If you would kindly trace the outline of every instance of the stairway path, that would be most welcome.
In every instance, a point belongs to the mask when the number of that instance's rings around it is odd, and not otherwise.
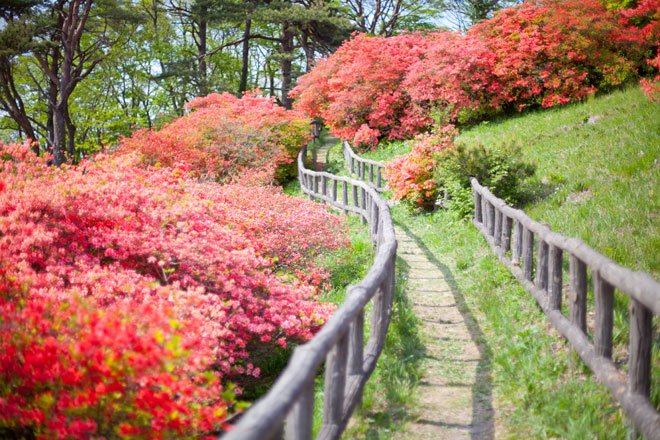
[[[397,434],[396,439],[494,439],[493,415],[489,372],[490,358],[488,347],[483,345],[481,333],[461,295],[455,286],[450,270],[451,262],[443,261],[420,246],[414,236],[403,227],[397,225],[398,254],[408,271],[406,294],[419,321],[420,336],[426,351],[422,364],[423,375],[418,387],[417,405],[403,431]]]

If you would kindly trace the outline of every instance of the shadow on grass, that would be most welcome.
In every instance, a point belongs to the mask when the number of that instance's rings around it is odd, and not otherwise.
[[[490,376],[493,353],[469,306],[465,300],[464,296],[456,281],[450,268],[437,259],[427,246],[404,224],[397,223],[398,227],[404,230],[409,238],[413,240],[422,251],[428,260],[441,271],[452,292],[457,306],[469,331],[472,340],[478,348],[479,356],[476,371],[476,379],[472,386],[472,424],[462,428],[470,432],[472,439],[494,439],[494,412],[492,404],[492,396],[493,384]]]

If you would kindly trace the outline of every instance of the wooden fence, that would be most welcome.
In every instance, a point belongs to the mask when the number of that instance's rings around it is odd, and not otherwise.
[[[510,268],[514,275],[533,295],[553,325],[568,341],[601,382],[608,388],[630,418],[636,429],[648,439],[660,439],[660,416],[649,400],[651,380],[652,317],[660,314],[660,284],[646,273],[634,272],[620,266],[592,249],[578,239],[566,237],[551,231],[549,227],[536,222],[520,211],[508,206],[473,178],[471,180],[475,205],[475,216],[473,223],[485,237],[501,262]],[[630,297],[630,328],[627,376],[612,360],[613,305],[615,289]],[[569,318],[561,312],[564,258],[569,261]],[[587,296],[590,283],[592,287],[595,315],[592,334],[587,332]],[[588,279],[588,269],[591,270],[591,284]]]
[[[376,255],[370,270],[360,284],[349,288],[344,302],[310,342],[296,348],[287,366],[267,394],[250,407],[231,431],[223,436],[222,440],[260,440],[275,439],[300,440],[312,438],[314,383],[320,366],[325,360],[325,377],[322,427],[316,439],[336,439],[341,435],[354,409],[360,402],[363,388],[374,368],[383,346],[391,315],[395,280],[396,239],[389,208],[370,185],[352,179],[306,169],[303,162],[306,152],[305,147],[298,157],[299,179],[303,192],[314,198],[346,211],[358,214],[369,226],[369,231],[376,248]],[[364,308],[372,300],[371,321],[368,342],[364,343]]]
[[[380,162],[362,158],[354,153],[349,143],[343,140],[342,145],[342,150],[349,169],[351,174],[355,176],[359,179],[370,183],[374,186],[376,190],[380,192],[384,191],[385,183],[383,176],[382,178],[383,171],[385,167]]]

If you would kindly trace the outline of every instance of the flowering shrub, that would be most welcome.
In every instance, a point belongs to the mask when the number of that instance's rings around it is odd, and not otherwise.
[[[270,183],[274,180],[281,182],[296,176],[295,157],[302,146],[310,140],[310,120],[297,113],[276,105],[271,98],[259,97],[256,92],[247,93],[240,99],[226,92],[222,94],[215,93],[192,101],[185,106],[194,111],[183,117],[177,119],[159,131],[139,130],[121,143],[124,151],[139,151],[146,165],[172,166],[176,164],[194,176],[224,182],[234,182],[252,184]]]
[[[500,94],[502,86],[495,77],[496,57],[483,41],[473,35],[463,35],[453,32],[437,32],[427,36],[428,48],[423,58],[411,65],[407,72],[403,85],[410,95],[415,105],[428,111],[435,109],[441,112],[445,123],[456,120],[462,115],[464,119],[485,110],[498,108],[504,102]]]
[[[404,200],[418,207],[425,209],[431,208],[437,197],[438,191],[433,179],[436,154],[453,144],[453,140],[458,132],[453,126],[448,125],[431,134],[421,135],[413,143],[411,153],[396,157],[392,161],[385,163],[386,168],[385,175],[388,180],[388,188],[393,191],[394,200]]]
[[[137,153],[100,155],[75,167],[52,168],[31,153],[27,145],[0,145],[0,180],[6,188],[0,193],[0,260],[12,268],[13,281],[27,288],[25,304],[13,299],[3,301],[3,322],[25,322],[10,329],[16,335],[6,350],[46,350],[53,355],[41,361],[41,369],[81,368],[80,388],[62,386],[53,377],[29,384],[19,377],[12,387],[31,386],[30,399],[16,403],[22,411],[38,410],[58,418],[54,426],[66,419],[66,429],[80,429],[83,437],[91,430],[102,436],[100,420],[90,418],[96,407],[100,418],[124,401],[127,411],[117,413],[118,423],[104,422],[102,429],[118,427],[126,434],[153,436],[148,429],[164,429],[177,435],[212,428],[190,414],[209,415],[209,423],[221,422],[227,402],[207,400],[219,390],[219,383],[237,375],[260,375],[246,347],[257,341],[263,350],[309,339],[332,312],[333,306],[317,302],[316,289],[328,275],[320,263],[323,253],[347,244],[341,232],[339,219],[312,202],[289,197],[273,187],[226,185],[189,179],[187,163],[175,163],[173,167],[146,167]],[[34,426],[48,431],[50,420],[36,414],[37,420],[14,415],[7,423],[15,427]],[[110,395],[84,404],[90,412],[80,410],[78,398],[96,387],[110,387]],[[88,347],[84,357],[76,357],[75,342],[97,337],[94,350]],[[72,402],[55,411],[47,396],[66,393]],[[103,383],[87,365],[89,360],[108,374]],[[164,413],[141,415],[149,399],[159,400],[148,409]],[[10,368],[35,368],[19,359]],[[70,413],[81,414],[81,424],[74,425]],[[152,344],[154,352],[141,352]]]
[[[386,38],[357,34],[328,58],[319,62],[312,71],[299,78],[298,84],[290,93],[296,99],[294,108],[304,111],[312,117],[322,117],[333,134],[347,140],[354,140],[355,145],[373,145],[375,139],[398,139],[410,137],[431,123],[429,116],[410,105],[410,96],[401,86],[407,68],[422,56],[428,41],[419,32]]]
[[[657,23],[658,0],[642,0],[634,10],[626,12],[606,8],[597,0],[536,0],[505,9],[469,29],[466,34],[439,31],[435,32],[406,34],[389,38],[373,37],[359,34],[301,78],[292,93],[298,109],[325,120],[334,134],[359,146],[373,146],[378,140],[411,138],[430,129],[433,120],[429,116],[432,110],[439,116],[440,125],[477,119],[504,109],[522,109],[538,105],[548,107],[582,99],[600,88],[616,86],[635,74],[658,31],[651,23]],[[651,92],[654,86],[648,80],[645,87]]]
[[[540,104],[545,107],[581,99],[600,87],[619,85],[634,73],[634,64],[621,53],[617,41],[621,40],[622,34],[618,26],[616,13],[607,9],[597,0],[546,0],[533,3],[527,3],[502,10],[492,18],[471,27],[469,34],[482,40],[495,56],[495,74],[500,100],[520,110],[532,104]]]
[[[657,74],[660,70],[660,0],[640,0],[635,7],[622,10],[622,22],[628,26],[629,34],[637,35],[639,40],[652,46],[655,54],[646,60],[647,64],[656,70],[656,77],[650,80],[644,79],[641,80],[642,88],[651,101],[660,101],[660,74]]]
[[[218,374],[211,370],[211,346],[194,332],[202,330],[199,320],[189,319],[180,322],[172,319],[172,310],[158,308],[151,304],[136,304],[120,303],[104,308],[93,308],[77,299],[57,304],[39,295],[22,299],[21,289],[8,280],[6,272],[0,273],[0,324],[3,336],[0,346],[0,431],[9,437],[70,438],[85,439],[93,437],[172,438],[197,438],[200,433],[210,433],[222,428],[228,405],[233,399],[230,391],[222,391]]]

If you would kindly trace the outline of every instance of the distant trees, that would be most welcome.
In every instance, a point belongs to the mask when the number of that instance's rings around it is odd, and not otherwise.
[[[440,12],[440,0],[416,2],[405,0],[368,1],[356,0],[14,0],[0,5],[0,121],[0,140],[12,142],[32,138],[34,152],[51,151],[55,163],[76,162],[84,155],[131,133],[136,128],[159,126],[182,114],[185,103],[196,97],[227,91],[237,96],[254,87],[260,87],[277,98],[279,104],[290,108],[289,92],[298,77],[310,69],[320,57],[330,55],[356,30],[387,36],[408,29],[426,28],[435,25],[432,17]]]

